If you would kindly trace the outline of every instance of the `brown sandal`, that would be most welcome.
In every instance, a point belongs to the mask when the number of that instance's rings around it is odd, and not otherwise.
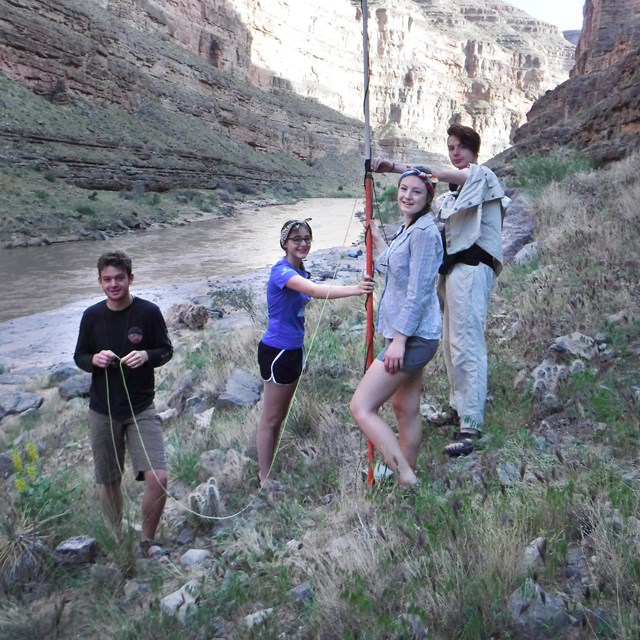
[[[480,431],[469,432],[457,431],[453,437],[453,441],[448,444],[444,447],[443,452],[450,457],[456,457],[470,455],[474,450],[474,441],[479,439],[482,435]]]
[[[162,544],[156,540],[149,539],[140,541],[140,547],[142,554],[143,558],[157,558],[170,555],[170,551],[164,548]]]

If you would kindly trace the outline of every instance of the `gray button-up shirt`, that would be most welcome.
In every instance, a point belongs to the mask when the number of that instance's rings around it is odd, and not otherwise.
[[[440,338],[442,323],[436,288],[437,273],[443,258],[442,240],[432,215],[427,213],[393,240],[391,244],[377,259],[375,265],[377,271],[386,275],[385,286],[378,309],[377,330],[386,338],[392,339],[397,332],[409,337],[416,336],[429,340]]]

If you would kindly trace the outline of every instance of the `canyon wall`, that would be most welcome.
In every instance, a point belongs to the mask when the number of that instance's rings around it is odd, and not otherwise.
[[[640,147],[640,19],[640,0],[586,0],[584,10],[585,19],[582,33],[576,52],[576,63],[570,79],[540,99],[528,114],[526,123],[514,136],[515,147],[504,155],[506,162],[516,154],[548,151],[558,147],[574,148],[599,163],[620,159]]]
[[[51,164],[64,166],[64,177],[84,186],[112,188],[121,180],[143,179],[148,166],[163,164],[164,182],[156,175],[151,183],[157,186],[212,185],[204,176],[225,170],[231,178],[249,164],[255,178],[268,182],[279,162],[261,162],[257,156],[284,154],[307,165],[330,155],[362,153],[363,56],[361,3],[342,0],[8,0],[0,0],[0,73],[46,100],[73,122],[73,110],[101,107],[101,119],[112,109],[160,128],[167,137],[170,114],[181,118],[207,150],[195,149],[174,121],[174,143],[146,138],[142,153],[132,125],[119,141],[111,126],[94,131],[111,159],[99,179],[100,159],[73,162],[74,147],[86,145],[80,124],[62,134],[53,128],[51,113],[32,125],[13,111],[1,114],[0,139],[10,160],[20,159],[21,141],[26,141],[29,159],[38,151]],[[483,136],[483,157],[488,157],[509,146],[514,133],[536,99],[568,77],[575,49],[555,27],[533,19],[507,3],[485,0],[397,0],[392,2],[369,2],[370,73],[369,94],[374,146],[383,145],[408,154],[420,151],[443,153],[445,127],[454,120],[475,126]],[[128,177],[119,174],[116,154],[121,147],[134,157],[127,165]],[[148,112],[162,109],[166,115],[150,123]],[[293,175],[301,167],[292,164]]]

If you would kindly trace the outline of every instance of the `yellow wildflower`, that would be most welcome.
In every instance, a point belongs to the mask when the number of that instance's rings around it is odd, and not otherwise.
[[[26,473],[29,479],[32,483],[36,481],[37,475],[37,466],[34,464],[29,464],[26,468]]]
[[[22,458],[19,451],[15,450],[12,453],[12,461],[15,472],[18,473],[22,471],[23,467],[23,463]]]
[[[36,444],[33,441],[29,441],[26,446],[27,460],[32,463],[39,461],[39,456]]]

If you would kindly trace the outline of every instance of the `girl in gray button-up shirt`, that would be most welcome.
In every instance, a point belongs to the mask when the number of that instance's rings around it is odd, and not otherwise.
[[[370,227],[376,248],[383,250],[376,262],[376,268],[385,275],[385,287],[378,309],[377,329],[386,338],[386,346],[369,368],[357,388],[349,407],[355,421],[383,457],[390,468],[397,472],[399,484],[405,488],[414,484],[418,481],[414,471],[422,435],[422,429],[419,411],[423,369],[436,352],[441,332],[441,319],[436,290],[436,278],[443,256],[441,237],[430,212],[436,180],[422,168],[416,167],[401,175],[398,184],[398,204],[404,223],[400,232],[388,247],[375,226]],[[378,414],[380,407],[390,398],[398,423],[399,439]]]

